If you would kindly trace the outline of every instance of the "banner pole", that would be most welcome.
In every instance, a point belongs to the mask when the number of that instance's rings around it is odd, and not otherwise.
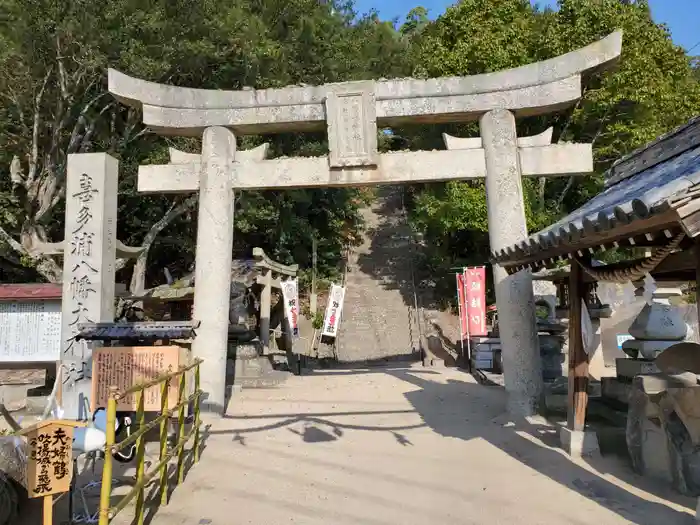
[[[465,303],[467,322],[466,328],[467,332],[466,336],[467,344],[467,369],[470,373],[472,368],[471,355],[471,345],[469,327],[469,307],[467,299],[467,294],[466,288],[465,290],[464,295],[465,299]],[[465,288],[467,284],[467,280],[466,276],[468,267],[463,269],[463,281]]]
[[[465,356],[464,349],[464,336],[465,336],[462,324],[462,317],[463,309],[466,309],[466,305],[463,305],[461,298],[463,294],[461,288],[463,288],[464,283],[464,279],[463,274],[457,273],[455,275],[456,279],[457,291],[458,313],[459,319],[460,341],[461,356],[463,360]],[[462,275],[462,279],[460,283],[460,275]]]

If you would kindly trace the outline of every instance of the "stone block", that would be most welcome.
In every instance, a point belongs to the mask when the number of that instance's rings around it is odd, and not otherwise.
[[[600,451],[597,435],[594,431],[576,431],[565,427],[560,428],[560,440],[562,448],[573,457],[585,457],[599,455]]]
[[[375,83],[371,81],[335,84],[327,95],[326,104],[326,112],[329,146],[329,166],[335,168],[366,166],[373,166],[378,164],[376,109],[374,90]]]
[[[629,403],[629,398],[632,387],[631,383],[620,380],[614,377],[605,377],[601,379],[601,394],[603,398],[614,400],[614,401],[625,405]]]
[[[639,375],[660,373],[659,369],[653,361],[648,361],[635,359],[619,358],[616,361],[617,378],[625,378],[630,380]]]
[[[649,395],[644,390],[643,377],[639,377],[634,380],[629,403],[626,436],[627,445],[634,470],[644,476],[665,482],[682,494],[692,496],[700,495],[700,448],[694,442],[690,430],[676,411],[674,402],[667,390]],[[696,386],[685,389],[693,391],[700,390]]]

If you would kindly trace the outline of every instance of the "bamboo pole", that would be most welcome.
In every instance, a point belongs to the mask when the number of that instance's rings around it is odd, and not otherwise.
[[[110,395],[108,400],[106,424],[106,441],[105,454],[102,477],[102,483],[100,497],[99,525],[108,525],[111,518],[110,511],[112,482],[113,460],[111,449],[115,442],[115,433],[117,401],[117,391],[116,387],[110,387]]]
[[[137,525],[143,525],[144,521],[145,505],[143,479],[144,479],[145,445],[145,436],[143,433],[138,437],[136,446],[137,450],[136,459],[136,466],[137,470],[136,477],[136,484],[139,488],[137,493],[136,510]],[[136,416],[139,430],[145,427],[145,411],[144,406],[145,390],[141,390],[137,395],[137,412]]]
[[[161,462],[167,457],[167,440],[168,418],[164,417],[161,421],[160,428],[160,451],[159,458]],[[168,475],[167,468],[165,468],[161,471],[160,480],[161,505],[167,505],[168,501]],[[165,414],[168,413],[168,395],[170,384],[170,380],[168,379],[162,383],[161,390],[161,414]]]

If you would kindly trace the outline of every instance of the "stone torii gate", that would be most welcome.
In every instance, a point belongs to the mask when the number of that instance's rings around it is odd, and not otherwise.
[[[527,238],[521,176],[560,176],[592,172],[592,150],[589,144],[549,144],[551,135],[517,139],[515,118],[551,113],[573,105],[581,97],[581,75],[602,69],[620,56],[622,35],[619,31],[585,48],[549,60],[509,70],[468,77],[347,82],[310,87],[232,91],[181,88],[139,80],[110,69],[109,90],[120,102],[143,110],[143,123],[162,135],[203,136],[202,154],[179,159],[175,164],[139,167],[138,191],[179,193],[199,192],[194,318],[202,322],[192,348],[195,355],[203,359],[202,382],[210,411],[224,411],[230,258],[233,245],[234,190],[368,185],[486,178],[491,251],[503,249]],[[542,389],[542,381],[531,276],[524,272],[509,276],[497,265],[494,269],[506,381],[511,413],[528,416],[535,411]],[[447,137],[448,150],[378,154],[377,128],[414,123],[462,122],[480,119],[481,138],[464,141]],[[244,159],[236,149],[236,135],[312,131],[327,129],[330,155],[310,158]]]

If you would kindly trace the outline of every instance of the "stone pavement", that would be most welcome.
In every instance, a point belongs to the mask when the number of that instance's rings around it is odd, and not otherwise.
[[[553,445],[556,441],[555,431],[546,425],[528,424],[511,425],[503,414],[506,406],[503,389],[479,385],[468,375],[453,368],[434,371],[418,368],[381,368],[369,370],[323,371],[291,379],[277,389],[252,389],[236,394],[227,418],[212,422],[201,462],[190,471],[184,484],[176,489],[169,506],[160,508],[151,523],[155,525],[304,524],[423,525],[446,524],[581,524],[612,525],[628,523],[643,525],[694,523],[695,502],[650,485],[613,458],[575,464]],[[114,523],[129,524],[133,515],[128,508]]]

